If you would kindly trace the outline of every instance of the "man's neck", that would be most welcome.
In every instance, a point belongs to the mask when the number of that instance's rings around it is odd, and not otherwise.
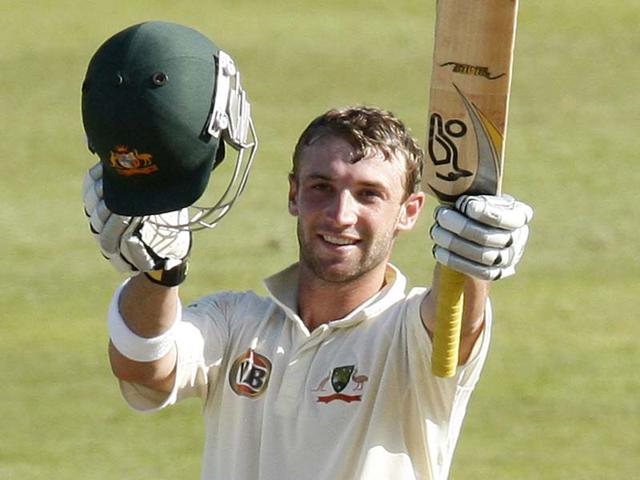
[[[380,291],[385,286],[385,279],[386,263],[357,279],[346,282],[328,282],[318,278],[301,266],[298,290],[298,308],[299,314],[306,326],[311,331],[323,324],[345,317],[360,305]]]

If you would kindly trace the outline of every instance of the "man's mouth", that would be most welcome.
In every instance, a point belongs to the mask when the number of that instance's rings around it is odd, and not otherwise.
[[[328,243],[339,246],[344,246],[353,245],[357,243],[357,239],[336,236],[330,235],[322,235],[323,240]]]

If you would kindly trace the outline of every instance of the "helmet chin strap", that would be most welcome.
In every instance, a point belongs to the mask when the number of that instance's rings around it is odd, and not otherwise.
[[[258,142],[251,115],[251,107],[246,94],[240,83],[240,75],[231,57],[220,49],[217,60],[217,69],[213,107],[206,130],[208,134],[231,147],[237,152],[237,157],[230,181],[225,191],[215,205],[208,207],[202,207],[195,205],[188,207],[189,213],[189,221],[171,226],[177,229],[195,231],[214,227],[228,212],[244,190],[253,161],[257,150]],[[147,220],[153,222],[153,218]]]

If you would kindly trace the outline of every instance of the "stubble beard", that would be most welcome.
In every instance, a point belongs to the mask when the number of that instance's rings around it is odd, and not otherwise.
[[[329,259],[323,258],[315,252],[310,242],[305,239],[304,232],[300,223],[298,221],[297,232],[300,254],[300,262],[303,268],[308,269],[315,277],[328,283],[345,283],[354,282],[373,270],[381,264],[387,262],[395,237],[392,230],[385,232],[384,236],[377,238],[365,250],[360,250],[361,254],[359,257],[350,258],[348,262],[334,262]],[[344,264],[338,267],[336,263]]]

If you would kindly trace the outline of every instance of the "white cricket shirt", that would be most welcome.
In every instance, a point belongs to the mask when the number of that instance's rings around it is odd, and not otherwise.
[[[430,369],[431,341],[421,322],[419,308],[427,289],[417,287],[406,294],[406,278],[391,265],[387,270],[385,288],[344,318],[322,325],[310,333],[297,314],[297,264],[265,280],[271,297],[263,298],[252,292],[215,294],[199,300],[185,309],[176,346],[178,355],[176,385],[168,397],[136,385],[120,382],[124,397],[133,408],[146,411],[159,409],[191,396],[202,399],[206,436],[203,457],[202,480],[409,480],[446,479],[470,394],[478,378],[488,350],[491,317],[488,305],[485,330],[468,361],[452,379],[435,378]]]

